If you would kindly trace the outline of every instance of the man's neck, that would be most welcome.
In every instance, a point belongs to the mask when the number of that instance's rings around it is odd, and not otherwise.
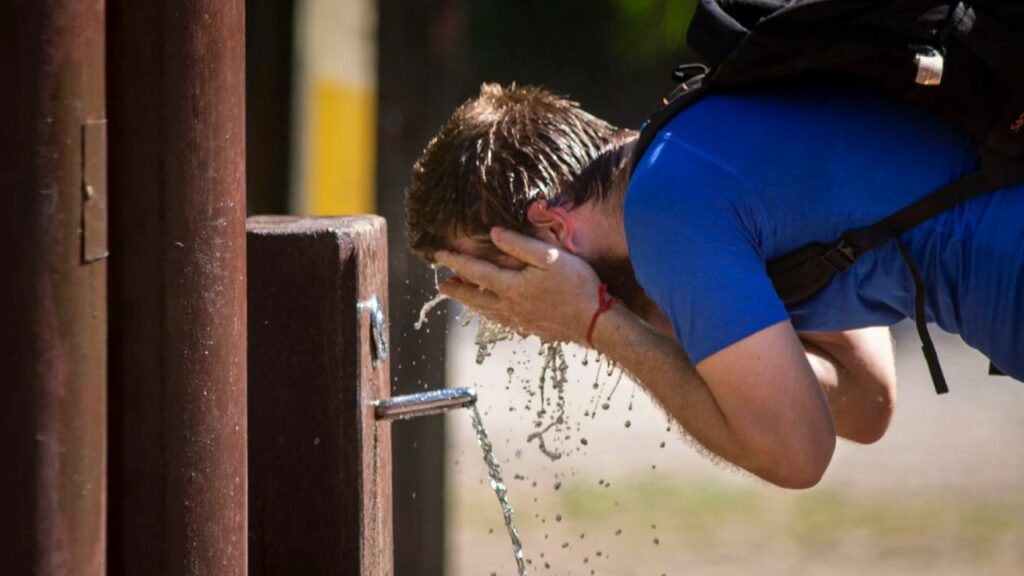
[[[586,260],[601,258],[628,259],[628,253],[620,198],[610,198],[604,201],[590,201],[572,209],[571,213],[576,227],[574,239],[579,248],[579,255]]]
[[[673,336],[671,324],[655,303],[648,298],[636,279],[629,258],[622,213],[622,194],[618,194],[602,202],[588,202],[572,210],[576,228],[575,239],[579,249],[578,255],[589,262],[604,282],[608,283],[613,294],[622,298],[627,307],[665,335]]]

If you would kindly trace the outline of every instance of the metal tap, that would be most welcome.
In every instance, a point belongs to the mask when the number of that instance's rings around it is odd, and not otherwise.
[[[410,419],[421,416],[436,414],[459,408],[469,407],[476,403],[477,397],[475,390],[471,388],[448,388],[414,394],[399,396],[384,400],[378,400],[373,403],[376,418],[382,420]]]

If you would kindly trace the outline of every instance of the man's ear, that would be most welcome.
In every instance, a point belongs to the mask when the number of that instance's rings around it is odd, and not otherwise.
[[[527,208],[527,218],[534,228],[534,234],[539,238],[552,244],[561,246],[573,254],[578,253],[578,247],[575,240],[575,221],[569,210],[562,206],[550,206],[546,200],[541,199],[533,202]]]

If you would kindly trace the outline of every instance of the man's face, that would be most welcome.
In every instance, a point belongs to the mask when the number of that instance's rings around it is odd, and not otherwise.
[[[609,292],[622,300],[625,305],[643,317],[647,317],[656,307],[648,298],[636,279],[631,263],[628,258],[619,258],[579,253],[577,255],[587,261],[604,283],[608,286]],[[499,250],[486,235],[478,236],[460,236],[451,240],[451,250],[490,262],[502,268],[518,270],[524,268],[525,264]],[[550,241],[538,234],[531,234],[541,240],[548,242]]]
[[[504,253],[496,247],[486,235],[478,236],[459,236],[450,241],[451,249],[456,252],[490,262],[502,268],[519,270],[527,266],[521,261]]]

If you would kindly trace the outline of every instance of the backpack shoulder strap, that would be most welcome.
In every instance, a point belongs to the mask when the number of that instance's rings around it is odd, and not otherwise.
[[[874,224],[848,231],[834,244],[811,244],[768,262],[767,271],[780,298],[786,304],[797,303],[811,297],[825,287],[835,274],[845,271],[864,253],[890,240],[898,241],[901,253],[910,271],[915,287],[915,322],[929,370],[937,392],[941,394],[947,392],[948,388],[933,344],[928,333],[925,309],[925,292],[923,279],[906,246],[900,239],[901,235],[915,226],[975,196],[991,191],[997,187],[985,171],[980,169],[967,176],[953,182],[927,195]]]
[[[666,126],[675,116],[693,104],[708,92],[709,86],[705,79],[707,68],[699,64],[680,66],[674,75],[677,79],[684,79],[686,75],[685,67],[696,67],[700,69],[699,73],[682,82],[663,100],[663,104],[642,124],[639,135],[630,160],[630,175],[634,172],[636,167],[660,130]]]
[[[846,270],[864,253],[902,234],[917,225],[975,196],[994,189],[985,171],[978,170],[927,195],[883,219],[873,224],[846,232],[832,245],[818,243],[810,244],[769,261],[766,268],[782,301],[787,304],[797,303],[811,297],[823,288],[835,274]]]

